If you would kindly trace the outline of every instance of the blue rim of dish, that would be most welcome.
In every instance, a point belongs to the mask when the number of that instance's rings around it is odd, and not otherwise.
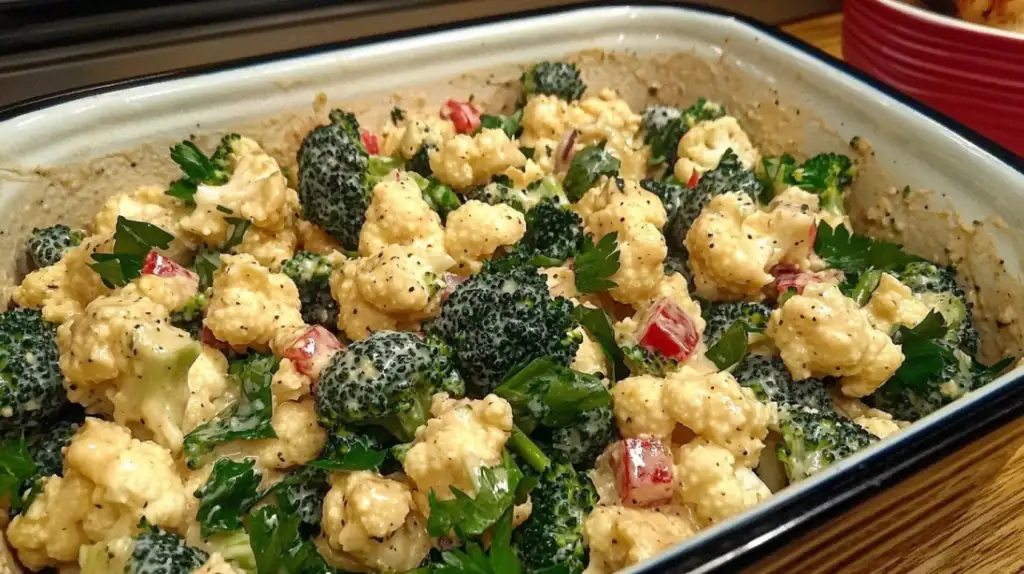
[[[813,485],[800,495],[778,505],[770,516],[759,520],[737,520],[711,536],[675,550],[669,550],[639,571],[704,572],[733,572],[750,565],[794,539],[867,498],[1024,413],[1024,376],[1017,376],[969,407],[951,411],[912,440],[894,442],[854,466]],[[624,7],[658,7],[710,14],[732,19],[766,36],[783,43],[889,97],[956,134],[1024,176],[1024,160],[995,142],[920,102],[916,101],[842,61],[778,29],[748,17],[713,7],[675,2],[645,0],[636,2],[608,2],[592,1],[432,26],[171,71],[73,89],[14,103],[0,109],[0,122],[77,99],[155,83],[207,74],[314,54],[481,25],[595,8]]]

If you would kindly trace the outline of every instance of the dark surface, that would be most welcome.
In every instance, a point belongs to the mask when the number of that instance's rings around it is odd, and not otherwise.
[[[643,571],[652,572],[735,572],[877,492],[934,462],[1024,412],[1024,376],[1017,379],[972,405],[946,414],[941,421],[913,437],[899,436],[859,463],[812,486],[799,496],[784,500],[769,513],[758,513],[756,508],[748,519],[727,524],[712,536],[695,540],[676,550],[667,552]],[[869,76],[795,38],[751,19],[707,7],[687,6],[682,9],[708,12],[735,19],[765,36],[774,38],[897,101],[977,146],[992,157],[1024,175],[1024,159],[951,119],[881,84]],[[0,120],[7,120],[29,111],[43,108],[86,95],[112,91],[123,87],[141,85],[280,59],[300,54],[319,52],[501,20],[497,16],[388,34],[211,66],[205,66],[75,90],[0,109]],[[568,9],[563,7],[531,11],[523,17],[557,13]],[[573,7],[607,7],[612,3],[594,2]],[[632,2],[631,5],[666,5],[659,2]]]

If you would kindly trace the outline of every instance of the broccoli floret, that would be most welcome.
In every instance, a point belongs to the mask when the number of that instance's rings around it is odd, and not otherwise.
[[[776,445],[776,455],[784,465],[789,481],[794,482],[806,478],[824,469],[833,463],[849,456],[875,442],[877,438],[856,424],[832,412],[824,412],[806,407],[797,407],[782,410],[779,415],[779,424],[782,440]]]
[[[659,197],[666,208],[667,218],[665,234],[668,247],[678,253],[685,253],[684,241],[687,232],[692,224],[714,196],[730,192],[743,192],[755,199],[761,188],[753,172],[744,169],[735,153],[730,149],[723,154],[717,167],[701,175],[695,186],[691,187],[673,178],[660,181],[648,179],[641,181],[641,186]]]
[[[921,300],[940,313],[948,327],[947,340],[965,351],[968,355],[976,356],[979,344],[979,334],[973,323],[970,304],[963,289],[957,284],[955,267],[944,267],[928,262],[915,262],[907,265],[900,271],[894,274],[899,280],[910,288]]]
[[[615,433],[614,415],[609,405],[581,412],[579,420],[568,426],[557,428],[539,430],[535,439],[537,444],[550,454],[550,458],[555,462],[570,464],[579,468],[590,467],[612,440]]]
[[[354,115],[341,110],[334,110],[329,113],[330,124],[315,128],[304,138],[297,155],[299,170],[299,199],[306,219],[320,226],[341,242],[346,249],[356,250],[372,188],[378,180],[398,165],[390,158],[370,157],[361,140],[359,124]]]
[[[716,119],[725,116],[725,109],[719,104],[699,97],[694,104],[683,110],[662,106],[650,106],[644,112],[643,117],[644,141],[651,146],[650,165],[667,164],[671,167],[675,163],[679,141],[689,130],[700,122]]]
[[[674,121],[681,117],[682,113],[680,109],[671,106],[653,105],[646,108],[642,115],[642,128],[645,134],[645,142],[649,143],[650,140],[654,138],[656,134],[661,133]]]
[[[559,265],[581,249],[583,238],[583,222],[579,215],[560,204],[546,198],[526,214],[526,231],[519,244],[519,250],[528,258],[543,257],[542,266],[552,266]]]
[[[336,329],[338,318],[338,305],[331,294],[329,280],[334,268],[327,256],[301,250],[282,264],[281,271],[293,280],[299,290],[302,316],[305,323],[322,325],[330,329]]]
[[[915,421],[956,400],[968,392],[985,384],[992,379],[977,378],[972,359],[960,350],[948,348],[945,344],[941,344],[948,358],[942,362],[942,369],[923,378],[908,383],[897,376],[890,379],[870,396],[865,398],[865,402],[889,413],[899,420]]]
[[[621,347],[625,361],[632,376],[651,375],[663,377],[677,368],[678,361],[664,356],[657,351],[648,349],[636,344],[626,344]]]
[[[171,329],[156,327],[136,329],[132,334],[132,350],[136,376],[132,383],[123,387],[120,394],[127,404],[136,405],[144,423],[159,439],[160,444],[169,445],[182,442],[183,433],[181,425],[188,399],[187,379],[189,370],[202,351],[202,344]]]
[[[63,471],[63,450],[70,442],[84,419],[84,411],[79,408],[69,408],[58,421],[49,421],[34,428],[15,429],[0,433],[0,449],[4,462],[0,464],[0,500],[7,498],[5,494],[10,491],[11,512],[16,513],[28,506],[43,486],[42,479],[54,475],[61,476]]]
[[[172,325],[187,332],[195,339],[200,339],[202,330],[204,317],[206,308],[209,302],[209,294],[205,291],[201,291],[188,300],[184,306],[177,310],[171,313],[171,321]]]
[[[109,574],[117,572],[128,574],[150,574],[183,573],[191,572],[204,564],[208,558],[208,554],[202,550],[188,546],[182,537],[150,527],[148,530],[134,537],[124,537],[84,547],[80,554],[81,574]]]
[[[556,62],[544,61],[534,65],[521,76],[522,91],[519,103],[525,103],[531,96],[540,94],[555,96],[563,100],[571,102],[580,99],[585,91],[586,87],[575,64],[563,62]]]
[[[85,235],[84,231],[71,228],[61,223],[47,228],[34,228],[30,237],[27,241],[27,247],[30,256],[36,267],[41,268],[52,265],[59,261],[68,250],[80,244]]]
[[[525,212],[526,195],[524,190],[518,189],[513,187],[506,181],[499,180],[489,183],[486,185],[472,190],[466,194],[466,199],[479,201],[491,205],[505,204],[520,212]]]
[[[583,520],[596,503],[597,497],[595,489],[586,475],[576,472],[570,465],[554,464],[540,476],[537,486],[531,491],[532,511],[529,519],[513,532],[513,543],[517,553],[527,570],[534,572],[560,565],[568,574],[579,574],[585,568],[587,555],[582,533]]]
[[[0,432],[21,427],[54,416],[67,402],[63,384],[64,378],[59,366],[59,353],[56,343],[56,327],[44,321],[41,313],[36,310],[20,308],[0,313]]]
[[[526,190],[513,187],[510,181],[505,176],[498,176],[492,182],[471,191],[466,196],[466,200],[475,200],[492,205],[503,204],[524,213],[532,210],[541,202],[546,200],[559,205],[568,205],[568,200],[561,184],[553,177],[548,176],[530,184]]]
[[[385,428],[401,443],[413,440],[415,430],[428,419],[431,395],[444,391],[456,396],[463,395],[464,386],[443,342],[432,336],[427,339],[410,332],[377,331],[365,339],[356,342],[336,354],[324,368],[317,388],[316,405],[318,416],[323,426],[332,430],[339,425],[356,427],[377,426]]]
[[[429,151],[436,150],[436,146],[432,144],[425,144],[406,162],[406,170],[410,172],[418,174],[425,178],[430,178],[433,174],[429,159]]]
[[[211,551],[219,554],[227,561],[246,573],[257,573],[257,568],[254,555],[249,537],[245,530],[238,530],[233,532],[218,533],[204,539]]]
[[[473,390],[482,396],[495,388],[510,369],[542,357],[551,357],[557,364],[568,365],[574,357],[582,338],[577,329],[578,323],[573,316],[573,304],[567,299],[550,297],[545,277],[529,266],[516,265],[506,268],[496,265],[487,265],[484,270],[459,286],[442,304],[440,316],[433,323],[439,334],[451,345],[457,366]]]
[[[703,307],[702,316],[706,322],[704,333],[704,340],[710,343],[716,342],[735,321],[742,321],[749,332],[758,332],[763,330],[766,326],[773,309],[769,306],[761,303],[751,302],[717,302],[708,304]]]
[[[817,379],[795,382],[781,359],[753,354],[748,354],[732,368],[732,374],[740,385],[752,389],[757,399],[764,403],[774,402],[779,408],[788,407],[808,407],[821,412],[829,412],[834,409],[831,396],[824,382]]]
[[[849,157],[843,155],[831,153],[823,153],[810,158],[792,172],[792,177],[796,186],[819,195],[821,208],[840,215],[845,214],[844,196],[844,188],[852,182],[855,172],[855,168]]]

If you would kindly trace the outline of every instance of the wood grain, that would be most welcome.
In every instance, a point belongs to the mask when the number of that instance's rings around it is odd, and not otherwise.
[[[823,573],[947,574],[976,572],[1013,574],[1024,572],[1024,457],[1024,418],[1013,422],[965,447],[800,538],[748,569],[746,573]],[[784,26],[785,30],[837,56],[841,53],[841,15],[830,16]]]

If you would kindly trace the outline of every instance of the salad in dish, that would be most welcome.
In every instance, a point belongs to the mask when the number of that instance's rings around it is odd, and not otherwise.
[[[34,231],[26,247],[34,268],[13,291],[11,307],[0,316],[0,524],[12,556],[28,571],[300,574],[342,572],[421,572],[425,574],[611,573],[642,561],[828,467],[994,379],[1012,360],[981,364],[969,297],[958,284],[955,269],[924,260],[893,244],[856,233],[845,210],[863,142],[852,141],[850,155],[826,152],[804,158],[764,155],[724,106],[708,100],[634,110],[612,90],[587,86],[573,63],[541,62],[525,69],[514,109],[484,111],[478,102],[449,99],[433,109],[392,109],[386,125],[362,125],[354,114],[338,108],[303,138],[293,171],[245,134],[227,134],[213,150],[183,140],[169,151],[181,177],[112,195],[83,230],[64,224]]]

